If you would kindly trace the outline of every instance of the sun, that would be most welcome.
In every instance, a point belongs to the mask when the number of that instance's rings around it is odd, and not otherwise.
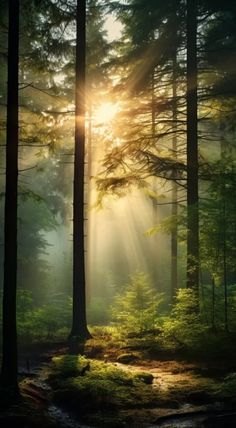
[[[96,124],[100,125],[107,124],[114,118],[119,109],[117,104],[115,104],[111,102],[105,102],[101,104],[100,104],[96,110],[95,109],[94,116],[93,116],[96,123]]]

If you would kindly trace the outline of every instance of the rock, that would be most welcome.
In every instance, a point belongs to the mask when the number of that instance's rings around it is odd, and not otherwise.
[[[140,380],[146,384],[152,384],[154,377],[151,373],[145,372],[141,372],[139,373],[135,376],[136,378],[136,379]]]
[[[137,360],[138,358],[138,356],[134,354],[121,354],[119,357],[118,355],[117,362],[124,364],[128,364],[133,362]]]

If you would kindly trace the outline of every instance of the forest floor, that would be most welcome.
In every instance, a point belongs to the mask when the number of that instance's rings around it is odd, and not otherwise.
[[[108,398],[106,407],[101,400],[102,409],[96,408],[97,402],[86,403],[86,410],[82,411],[72,403],[80,401],[80,396],[76,396],[76,400],[70,386],[66,390],[64,381],[56,384],[50,381],[52,357],[69,354],[70,350],[62,343],[43,344],[30,346],[21,350],[20,369],[20,385],[22,397],[21,401],[10,407],[2,409],[0,416],[0,426],[10,425],[14,428],[90,428],[102,426],[108,428],[130,427],[137,428],[172,427],[176,428],[207,427],[236,427],[236,421],[235,400],[228,394],[221,390],[227,376],[233,376],[236,371],[236,362],[234,358],[227,360],[210,361],[187,359],[179,355],[149,355],[145,349],[135,349],[119,345],[101,346],[100,341],[93,339],[87,342],[83,352],[88,359],[96,364],[101,363],[115,368],[128,374],[148,374],[143,384],[139,385],[137,394],[133,382],[131,388],[128,381],[125,387],[128,397],[122,398],[121,402],[117,403],[112,402],[113,408],[109,407],[110,403]],[[110,395],[115,396],[116,383],[112,383]],[[90,401],[89,394],[86,401]]]

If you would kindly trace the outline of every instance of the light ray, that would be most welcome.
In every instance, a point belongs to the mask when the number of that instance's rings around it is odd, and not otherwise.
[[[93,117],[94,121],[96,125],[105,124],[109,123],[115,116],[118,111],[119,111],[119,107],[118,105],[111,102],[105,102],[101,104],[100,105],[95,111]]]

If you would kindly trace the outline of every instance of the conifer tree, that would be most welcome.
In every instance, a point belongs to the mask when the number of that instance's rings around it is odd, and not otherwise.
[[[198,201],[198,140],[197,125],[198,121],[197,106],[197,0],[188,0],[187,3],[187,211],[188,209],[187,218],[187,287],[198,290],[199,276],[199,224]]]
[[[73,212],[73,311],[72,328],[70,336],[71,339],[76,338],[83,341],[91,336],[87,328],[86,315],[86,286],[85,273],[84,222],[84,186],[85,146],[85,79],[86,57],[86,0],[78,0],[76,16],[76,72],[75,107],[75,136],[74,181]]]
[[[12,394],[18,394],[17,365],[17,338],[16,315],[17,266],[17,194],[18,172],[18,81],[19,47],[19,0],[9,0],[9,7],[8,62],[7,111],[7,130],[6,153],[5,217],[4,224],[4,276],[3,299],[3,315],[2,356],[1,385]]]

